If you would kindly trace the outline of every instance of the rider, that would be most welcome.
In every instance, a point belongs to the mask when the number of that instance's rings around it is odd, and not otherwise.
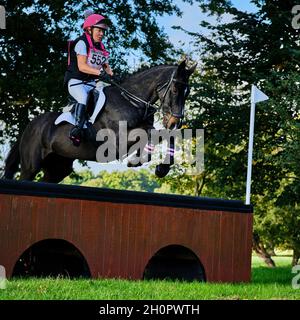
[[[106,50],[102,42],[102,39],[108,27],[108,20],[101,15],[89,11],[85,13],[85,20],[83,26],[84,34],[73,41],[69,51],[68,68],[65,74],[65,82],[68,86],[68,90],[71,96],[74,97],[77,102],[74,109],[75,125],[70,132],[70,138],[75,146],[80,146],[82,129],[84,125],[87,100],[89,91],[96,87],[95,79],[99,78],[105,71],[109,76],[113,76],[113,72],[108,62],[109,54]],[[98,104],[100,99],[99,98],[97,102]]]

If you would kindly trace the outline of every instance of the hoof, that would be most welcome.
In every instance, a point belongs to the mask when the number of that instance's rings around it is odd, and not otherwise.
[[[128,160],[127,167],[138,167],[143,165],[143,164],[148,162],[152,160],[151,159],[150,155],[146,154],[147,155],[143,155],[142,158],[134,156],[130,157]]]
[[[155,171],[155,175],[160,178],[162,178],[166,176],[169,172],[170,168],[170,165],[166,164],[159,164],[158,166],[157,164]]]
[[[129,168],[133,168],[138,167],[143,165],[141,163],[135,164],[127,163],[127,167]]]
[[[127,165],[127,167],[137,167],[142,166],[142,163],[139,162],[135,164],[130,162],[128,162]]]

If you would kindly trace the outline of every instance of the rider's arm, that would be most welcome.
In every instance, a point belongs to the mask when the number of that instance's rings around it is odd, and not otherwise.
[[[83,55],[77,54],[77,58],[78,68],[81,72],[89,74],[99,76],[101,72],[99,70],[92,67],[87,64],[87,56]]]
[[[100,71],[99,70],[92,67],[87,64],[87,56],[88,56],[86,44],[83,42],[85,41],[79,40],[75,46],[74,50],[77,55],[77,63],[79,71],[80,71],[87,74],[96,75],[96,76],[100,75]]]

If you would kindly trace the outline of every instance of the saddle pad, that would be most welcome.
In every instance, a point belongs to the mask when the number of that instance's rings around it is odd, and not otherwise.
[[[95,108],[93,113],[89,120],[89,122],[93,124],[95,121],[105,102],[106,98],[106,97],[103,91],[103,87],[99,87],[101,88],[97,88],[99,95],[98,101]],[[73,115],[66,106],[64,109],[67,112],[64,112],[58,116],[58,117],[55,121],[55,125],[57,125],[63,122],[67,122],[73,125],[75,125],[75,119]],[[84,129],[85,128],[88,126],[84,125]]]

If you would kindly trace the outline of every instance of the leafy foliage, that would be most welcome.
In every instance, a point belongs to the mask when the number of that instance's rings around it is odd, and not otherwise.
[[[90,171],[84,171],[77,175],[76,179],[75,181],[73,176],[65,178],[62,183],[71,184],[76,184],[84,186],[97,187],[116,189],[137,191],[152,192],[158,187],[160,186],[159,180],[152,175],[149,171],[145,169],[140,170],[129,170],[121,172],[122,171],[112,171],[114,172],[101,171],[98,175],[94,176]]]
[[[292,28],[292,7],[297,4],[296,1],[255,0],[251,1],[257,6],[257,13],[243,12],[235,8],[230,1],[218,0],[199,0],[201,8],[208,13],[219,17],[219,24],[211,24],[205,21],[200,24],[208,30],[204,33],[191,33],[199,48],[198,52],[203,62],[202,73],[197,75],[194,82],[195,90],[192,96],[190,127],[205,128],[205,155],[206,185],[203,189],[203,195],[214,193],[225,198],[243,198],[245,187],[247,158],[250,90],[251,84],[257,84],[270,98],[268,103],[257,104],[255,128],[252,193],[253,191],[253,202],[256,206],[255,229],[261,236],[267,246],[278,245],[285,245],[298,251],[299,241],[294,232],[298,213],[300,184],[299,159],[300,142],[299,137],[300,132],[299,59],[300,55],[299,42],[299,31]],[[229,21],[221,22],[224,14],[230,17]],[[279,218],[280,213],[286,218]]]

